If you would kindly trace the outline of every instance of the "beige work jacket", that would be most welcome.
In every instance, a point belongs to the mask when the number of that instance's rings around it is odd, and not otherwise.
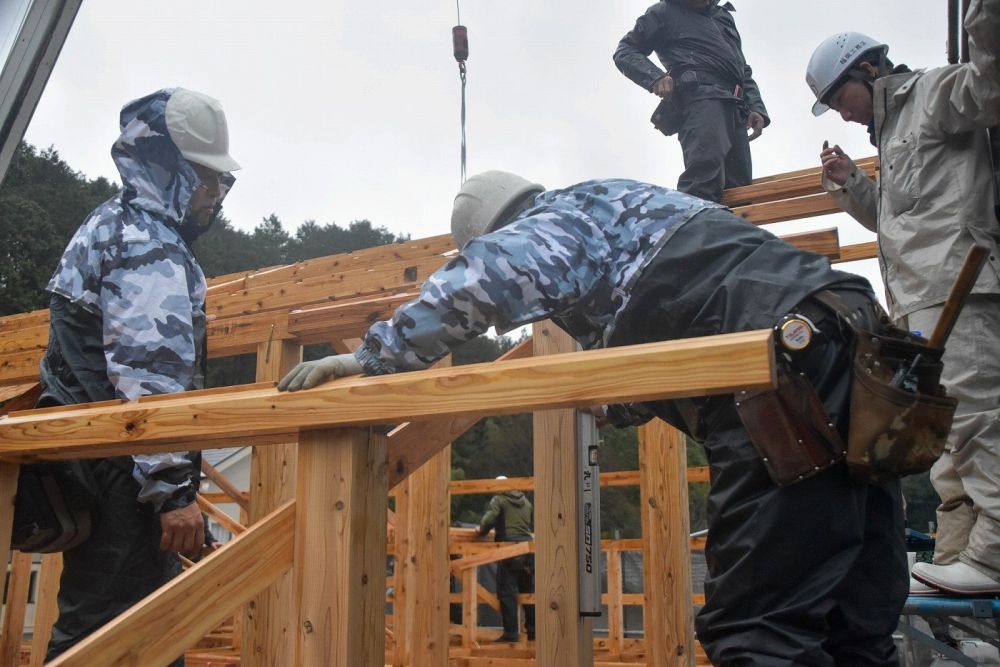
[[[972,243],[985,245],[992,251],[974,290],[978,293],[1000,293],[1000,225],[994,213],[995,191],[986,128],[1000,123],[1000,0],[974,0],[965,23],[972,39],[970,63],[877,78],[874,89],[875,128],[881,165],[877,183],[852,164],[852,172],[843,188],[824,178],[823,183],[842,209],[878,235],[879,261],[893,318],[944,302]]]

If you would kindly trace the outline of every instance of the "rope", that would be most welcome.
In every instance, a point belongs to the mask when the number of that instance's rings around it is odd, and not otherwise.
[[[466,144],[466,82],[467,78],[465,61],[458,63],[461,83],[461,138],[460,161],[460,178],[463,185],[466,180],[467,147]]]
[[[466,181],[467,167],[466,121],[466,94],[467,72],[465,60],[458,60],[458,66],[461,84],[461,111],[460,115],[461,131],[460,162],[460,186]],[[461,27],[460,0],[456,0],[457,25]]]

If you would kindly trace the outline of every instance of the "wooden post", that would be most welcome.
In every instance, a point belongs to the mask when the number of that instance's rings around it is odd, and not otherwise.
[[[463,647],[467,651],[478,647],[477,637],[478,625],[478,593],[477,566],[472,566],[462,571],[462,604],[463,626]]]
[[[608,621],[609,641],[609,647],[616,657],[620,657],[624,649],[624,617],[622,567],[622,551],[615,546],[606,550],[607,560]]]
[[[18,665],[20,649],[22,643],[28,593],[31,576],[32,554],[13,551],[12,555],[6,595],[4,615],[0,640],[0,665]]]
[[[402,667],[417,665],[432,667],[448,667],[449,595],[450,568],[449,564],[450,484],[451,450],[449,445],[411,474],[396,490],[396,526],[397,544],[395,566],[396,596],[393,603],[395,649],[393,664]],[[449,358],[438,363],[437,367],[450,366]]]
[[[686,472],[686,441],[684,435],[660,420],[654,420],[639,429],[640,481],[643,541],[644,597],[644,625],[648,663],[652,667],[691,667],[695,664],[689,535],[690,529]]]
[[[295,665],[337,667],[380,667],[384,665],[385,637],[384,596],[386,573],[387,486],[385,472],[386,438],[370,430],[339,429],[302,432],[298,452],[297,506],[294,574],[296,607],[299,611]]]
[[[563,409],[534,412],[535,525],[536,545],[536,652],[538,667],[555,667],[565,665],[580,667],[593,664],[592,620],[579,615],[578,512],[577,430],[575,409]],[[553,324],[549,321],[533,324],[534,355],[572,352],[576,344],[571,337]]]
[[[19,465],[0,462],[0,541],[5,547],[1,552],[8,554],[4,560],[5,566],[10,557],[9,547],[13,523],[14,505],[17,489]]]
[[[41,667],[44,661],[54,622],[58,616],[57,596],[59,588],[59,583],[63,565],[61,552],[42,555],[40,572],[35,599],[35,610],[29,667]]]
[[[31,581],[33,554],[16,551],[10,551],[10,563],[5,566],[5,593],[2,629],[0,633],[0,665],[17,664],[23,637]]]
[[[13,522],[14,504],[17,488],[19,465],[0,462],[0,542],[6,546],[2,551],[6,556],[3,561],[4,565],[4,576],[6,581],[7,566],[8,562],[13,566],[19,552],[9,551]],[[4,650],[8,642],[6,622],[0,631],[0,651]],[[12,606],[8,604],[6,609],[5,618],[11,615]],[[0,585],[0,605],[4,602],[2,594],[3,589]],[[16,659],[14,663],[0,662],[0,664],[16,664]],[[4,656],[0,653],[0,661]],[[14,583],[11,579],[12,588]]]
[[[291,571],[245,606],[242,615],[237,615],[234,624],[234,644],[241,645],[241,664],[245,667],[282,667],[290,663],[293,652],[295,613],[291,606],[293,592]],[[251,454],[250,497],[248,521],[255,523],[285,502],[293,498],[295,493],[296,443],[267,446],[253,447]],[[258,346],[256,381],[277,381],[302,359],[302,346],[288,341],[273,341]]]

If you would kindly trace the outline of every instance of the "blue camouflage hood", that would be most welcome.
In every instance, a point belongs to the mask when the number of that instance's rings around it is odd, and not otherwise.
[[[112,147],[111,154],[122,179],[122,190],[120,197],[122,204],[146,211],[179,225],[183,220],[193,193],[201,183],[197,174],[171,139],[166,123],[166,103],[176,88],[166,88],[128,103],[121,111],[120,119],[121,135]],[[223,199],[235,180],[231,174],[226,174],[222,188]]]

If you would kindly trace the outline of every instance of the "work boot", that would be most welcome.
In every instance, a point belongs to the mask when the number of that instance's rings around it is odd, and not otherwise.
[[[909,582],[909,595],[914,596],[918,596],[939,595],[943,592],[941,590],[928,585],[918,580],[911,576]]]
[[[940,590],[959,595],[991,595],[1000,594],[1000,581],[995,580],[961,561],[947,565],[934,565],[926,563],[917,563],[913,566],[912,573],[913,578]]]

